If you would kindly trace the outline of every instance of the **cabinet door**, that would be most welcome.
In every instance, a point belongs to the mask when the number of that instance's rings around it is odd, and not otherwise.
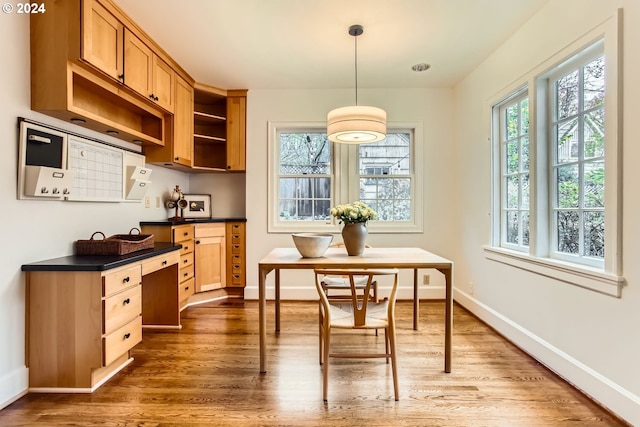
[[[123,75],[123,40],[124,28],[123,24],[96,0],[88,0],[83,3],[82,36],[81,54],[83,59],[115,79],[122,81]]]
[[[180,77],[176,77],[175,104],[174,123],[173,146],[174,161],[185,166],[192,166],[193,140],[193,127],[194,123],[193,118],[193,87]]]
[[[200,292],[225,287],[226,283],[226,274],[225,237],[204,237],[196,239],[195,251],[196,257],[195,263],[196,275],[196,292]]]
[[[151,75],[152,69],[153,53],[150,48],[131,32],[125,29],[124,42],[124,83],[133,90],[150,99],[155,101],[152,96],[152,84]]]
[[[154,53],[152,63],[152,88],[151,93],[155,102],[168,111],[173,112],[174,110],[174,96],[175,74],[174,70],[164,61]]]
[[[246,141],[246,97],[242,96],[231,96],[227,98],[227,170],[234,171],[244,171],[246,167],[245,151]]]

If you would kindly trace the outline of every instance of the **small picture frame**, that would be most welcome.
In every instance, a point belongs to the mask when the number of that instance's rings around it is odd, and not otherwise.
[[[211,194],[183,194],[184,198],[187,202],[187,206],[183,210],[183,218],[211,218],[212,213],[211,208]]]

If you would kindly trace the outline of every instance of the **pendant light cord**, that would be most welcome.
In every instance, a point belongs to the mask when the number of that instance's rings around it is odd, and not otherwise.
[[[357,54],[357,40],[358,36],[357,34],[354,36],[355,40],[355,90],[355,104],[357,107],[358,103],[358,83]]]

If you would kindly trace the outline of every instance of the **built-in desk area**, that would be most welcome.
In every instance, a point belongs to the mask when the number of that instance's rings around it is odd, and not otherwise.
[[[21,270],[26,272],[26,359],[29,370],[30,392],[92,392],[132,361],[129,351],[142,340],[142,328],[180,328],[179,285],[179,273],[180,245],[159,242],[153,248],[122,255],[81,256],[73,255],[23,265]]]

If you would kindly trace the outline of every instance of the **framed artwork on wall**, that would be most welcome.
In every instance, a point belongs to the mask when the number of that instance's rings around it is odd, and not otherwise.
[[[187,204],[183,211],[183,218],[211,218],[211,194],[184,194],[184,198],[187,202]]]

